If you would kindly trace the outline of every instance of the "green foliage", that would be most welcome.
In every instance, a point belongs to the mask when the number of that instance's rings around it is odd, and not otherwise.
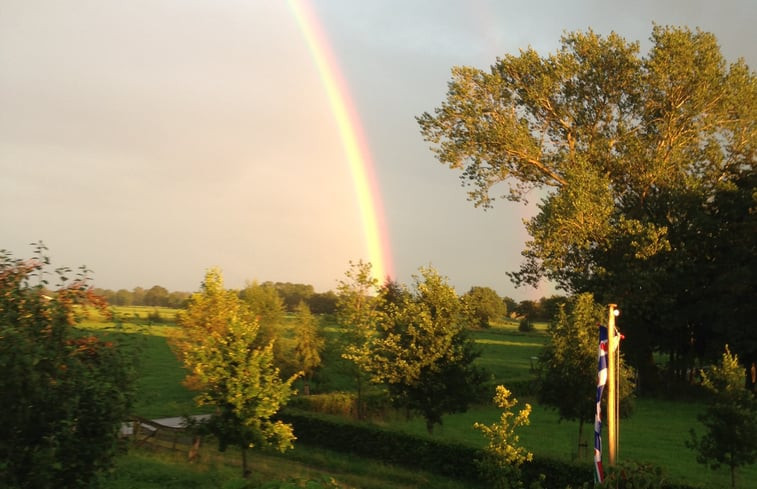
[[[534,330],[534,326],[532,321],[527,318],[524,318],[519,321],[518,328],[519,332],[530,332]]]
[[[259,326],[257,345],[265,345],[278,338],[279,334],[278,332],[284,320],[285,310],[284,302],[275,287],[270,284],[261,285],[256,282],[247,283],[245,288],[240,291],[239,296],[242,301],[246,304],[253,315]]]
[[[744,385],[744,370],[739,364],[737,356],[732,354],[727,346],[720,362],[702,374],[702,384],[711,394],[711,400],[704,414],[698,416],[706,429],[706,433],[700,438],[691,429],[691,440],[686,443],[688,447],[696,450],[698,463],[709,465],[714,470],[724,465],[730,469],[732,487],[736,487],[736,471],[740,467],[754,463],[757,458],[757,399]]]
[[[449,477],[453,477],[464,480],[478,480],[478,471],[474,461],[481,451],[464,445],[439,441],[387,430],[374,425],[342,422],[329,420],[322,417],[299,414],[288,411],[281,414],[283,420],[293,425],[300,442],[308,445],[370,458],[388,463],[426,471]]]
[[[598,324],[606,320],[603,307],[595,303],[592,294],[581,294],[576,299],[569,313],[562,307],[549,330],[549,341],[540,355],[539,401],[556,409],[562,419],[579,421],[579,444],[584,422],[593,419],[596,401],[597,369],[598,346],[599,342]],[[629,415],[632,409],[633,389],[633,370],[621,361],[619,368],[619,381],[620,412],[625,416]]]
[[[603,302],[616,302],[621,296],[628,326],[627,352],[647,381],[644,386],[654,386],[652,352],[661,347],[676,359],[713,354],[731,334],[739,336],[738,351],[752,358],[757,354],[757,344],[744,326],[757,314],[757,303],[753,301],[757,215],[754,191],[757,105],[757,77],[742,60],[726,64],[714,35],[685,28],[653,26],[650,51],[642,57],[638,42],[629,42],[614,33],[603,37],[591,31],[566,33],[557,52],[543,57],[532,48],[498,58],[489,71],[468,67],[454,67],[446,98],[434,112],[417,117],[421,131],[441,163],[461,171],[462,184],[471,186],[469,196],[476,206],[492,206],[492,191],[505,183],[505,198],[523,202],[534,188],[542,195],[538,214],[525,224],[531,238],[522,253],[526,260],[511,276],[516,282],[535,285],[545,277],[570,293],[592,292]]]
[[[104,308],[104,303],[90,292],[88,270],[81,268],[73,280],[68,277],[72,270],[64,267],[54,271],[58,282],[53,289],[49,289],[46,250],[40,242],[34,258],[27,260],[14,259],[8,252],[0,251],[0,397],[4,400],[0,417],[0,486],[10,488],[70,488],[89,487],[98,473],[110,467],[118,448],[118,436],[121,424],[127,418],[133,399],[133,361],[129,347],[82,335],[75,326],[89,306]]]
[[[315,370],[320,366],[322,361],[321,354],[325,345],[325,340],[321,335],[318,328],[317,320],[312,314],[307,304],[303,301],[298,306],[296,310],[297,320],[294,354],[299,368],[303,373],[308,382],[312,377]]]
[[[484,287],[474,286],[465,294],[461,298],[462,305],[464,313],[470,323],[475,326],[483,328],[490,328],[490,321],[500,319],[506,315],[507,311],[507,306],[501,297],[492,289],[488,287]]]
[[[340,489],[345,487],[332,478],[330,477],[323,477],[318,479],[291,479],[287,481],[277,481],[269,482],[257,487],[261,489]]]
[[[169,303],[169,293],[167,289],[159,285],[155,285],[148,290],[145,294],[144,300],[144,304],[148,306],[167,306]]]
[[[222,451],[229,445],[239,446],[243,455],[243,474],[247,471],[246,448],[274,448],[282,452],[292,447],[293,436],[292,427],[272,418],[292,395],[292,385],[297,375],[283,382],[273,362],[273,342],[261,347],[255,347],[259,328],[247,307],[234,292],[225,290],[220,270],[209,270],[206,275],[201,291],[191,297],[186,313],[180,316],[181,333],[173,340],[182,361],[188,372],[189,383],[201,392],[196,399],[199,405],[212,405],[217,409],[201,427],[216,436]]]
[[[633,462],[623,462],[614,467],[608,467],[606,473],[604,481],[599,486],[600,488],[613,489],[661,489],[669,487],[666,482],[663,472],[661,468],[653,465]]]
[[[323,293],[315,293],[308,298],[307,302],[311,310],[315,314],[333,314],[336,312],[336,308],[338,297],[334,291],[328,291]]]
[[[299,442],[306,445],[350,454],[354,456],[363,456],[389,464],[393,464],[474,483],[483,483],[477,460],[484,458],[485,452],[481,449],[454,442],[447,442],[384,429],[374,425],[350,423],[328,419],[318,416],[299,414],[287,410],[281,414],[282,419],[294,426]],[[589,464],[577,465],[558,460],[536,456],[533,460],[522,466],[523,481],[527,486],[541,480],[542,474],[546,477],[547,487],[563,488],[569,485],[579,485],[592,479],[592,472]]]
[[[312,285],[286,282],[272,282],[268,281],[263,283],[262,286],[275,289],[277,291],[284,303],[286,311],[290,312],[294,312],[300,302],[304,301],[308,302],[314,294],[314,289]]]
[[[473,427],[481,432],[487,440],[485,455],[479,462],[479,466],[485,479],[489,481],[495,489],[506,489],[522,487],[520,468],[522,464],[533,460],[533,454],[520,445],[519,438],[515,431],[520,427],[528,425],[531,407],[528,403],[516,415],[513,410],[517,404],[517,399],[510,398],[511,392],[500,384],[496,389],[494,403],[503,411],[498,422],[488,425],[476,422]]]
[[[345,274],[345,279],[339,282],[338,289],[337,314],[337,321],[345,330],[341,337],[342,345],[342,358],[349,362],[350,370],[349,374],[354,379],[357,389],[358,417],[362,419],[365,415],[362,399],[368,383],[367,365],[370,354],[368,347],[368,342],[375,333],[377,317],[379,313],[375,299],[378,289],[378,280],[371,275],[372,264],[361,261],[356,263],[350,262],[350,267]]]
[[[477,399],[484,380],[484,373],[472,364],[479,354],[460,323],[460,305],[454,289],[433,268],[421,268],[421,275],[416,277],[413,291],[383,288],[378,299],[380,312],[377,321],[377,333],[366,344],[367,353],[365,367],[373,382],[385,385],[395,406],[419,413],[425,418],[430,433],[435,424],[441,424],[443,414],[465,411],[472,402]]]
[[[349,418],[356,417],[357,412],[356,405],[356,397],[353,393],[341,392],[330,392],[330,393],[301,396],[293,399],[289,405],[298,408],[313,412],[324,414],[337,415]]]

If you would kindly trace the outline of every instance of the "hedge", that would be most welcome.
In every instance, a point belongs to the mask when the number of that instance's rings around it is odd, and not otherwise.
[[[372,425],[333,420],[318,416],[286,410],[279,415],[282,421],[292,424],[298,441],[304,444],[379,460],[386,463],[425,471],[457,479],[482,482],[475,461],[483,457],[483,450],[466,445],[424,438],[399,432],[394,432]],[[538,480],[540,474],[545,474],[547,488],[564,488],[568,485],[578,485],[592,480],[592,467],[586,464],[578,465],[547,458],[535,457],[533,462],[523,465],[523,475],[527,486],[533,480]]]

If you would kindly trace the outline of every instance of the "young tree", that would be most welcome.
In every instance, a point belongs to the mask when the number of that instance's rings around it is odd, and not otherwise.
[[[500,384],[496,389],[494,403],[503,410],[499,421],[487,426],[481,423],[476,422],[473,427],[482,432],[488,442],[483,460],[478,461],[480,469],[485,478],[491,482],[493,487],[497,489],[514,489],[522,486],[520,469],[523,463],[533,460],[533,454],[529,452],[523,447],[519,445],[519,436],[515,433],[519,427],[530,425],[529,417],[531,412],[531,406],[527,403],[524,408],[515,414],[514,409],[518,401],[514,398],[510,398],[511,392]]]
[[[466,67],[453,68],[447,96],[439,108],[418,118],[422,134],[431,144],[440,162],[462,171],[461,180],[472,187],[469,197],[478,207],[493,205],[492,190],[508,183],[506,198],[523,202],[533,188],[543,194],[538,214],[525,224],[531,238],[523,252],[526,261],[511,277],[519,284],[537,284],[544,276],[569,293],[592,292],[602,301],[615,301],[621,296],[629,328],[626,349],[650,381],[654,371],[652,352],[663,341],[676,338],[675,349],[686,350],[692,337],[683,333],[695,317],[687,315],[686,299],[703,290],[722,295],[709,297],[709,303],[739,303],[739,317],[751,318],[757,311],[751,288],[707,288],[700,276],[718,284],[720,274],[731,275],[733,268],[711,265],[714,256],[730,264],[728,256],[744,257],[741,269],[754,262],[753,203],[734,214],[720,213],[720,219],[731,223],[752,220],[749,226],[725,226],[739,234],[728,242],[735,247],[728,255],[708,255],[723,236],[700,227],[699,219],[713,204],[713,196],[720,190],[751,179],[755,172],[757,78],[742,59],[728,66],[713,34],[683,28],[654,26],[648,55],[639,56],[639,43],[630,43],[614,33],[604,37],[590,31],[565,34],[558,52],[544,57],[531,48],[499,58],[489,71]],[[713,325],[698,322],[696,341],[704,341]],[[671,270],[685,272],[670,280]]]
[[[366,368],[371,374],[373,382],[385,384],[394,404],[424,416],[430,434],[435,424],[441,424],[443,414],[465,411],[472,402],[479,398],[484,378],[483,372],[472,365],[478,354],[460,323],[460,303],[454,290],[433,268],[421,268],[421,277],[416,276],[414,291],[399,291],[394,287],[384,287],[379,300],[381,313],[377,322],[377,334],[367,342]],[[391,294],[392,301],[385,299],[384,294]]]
[[[473,286],[467,293],[462,296],[461,300],[463,308],[465,314],[473,325],[483,328],[490,328],[492,319],[500,319],[506,315],[507,311],[506,305],[502,298],[492,289],[488,287]]]
[[[368,382],[367,364],[369,360],[370,352],[368,348],[368,342],[376,334],[376,322],[378,315],[376,296],[378,289],[378,280],[371,275],[372,264],[361,261],[355,263],[350,261],[350,268],[345,274],[346,279],[339,282],[338,288],[337,315],[337,322],[344,328],[342,353],[342,357],[349,362],[351,375],[355,382],[357,393],[357,414],[360,419],[365,417],[364,395]]]
[[[298,366],[304,375],[305,381],[305,394],[309,396],[310,390],[310,383],[316,369],[320,366],[322,361],[321,354],[325,345],[325,341],[319,332],[317,319],[313,315],[305,302],[301,301],[296,310],[298,320],[295,333],[295,343],[294,352]]]
[[[243,474],[247,475],[247,448],[274,448],[283,451],[290,448],[295,438],[290,425],[271,419],[289,399],[293,392],[291,387],[297,375],[283,381],[273,362],[273,341],[264,346],[256,346],[259,327],[249,308],[239,299],[236,293],[224,289],[221,271],[214,269],[207,272],[200,292],[192,295],[185,313],[179,316],[180,333],[172,340],[179,357],[188,371],[186,383],[201,393],[195,398],[199,405],[212,405],[217,408],[203,427],[217,437],[221,451],[229,445],[237,445],[242,450]]]
[[[76,329],[76,325],[86,308],[94,306],[105,312],[105,303],[91,293],[87,269],[81,269],[72,280],[70,268],[56,269],[57,284],[48,284],[46,248],[40,242],[35,257],[29,260],[17,260],[4,250],[0,252],[0,398],[4,400],[0,414],[0,486],[7,488],[89,488],[98,473],[110,467],[118,449],[117,443],[121,426],[128,416],[134,399],[134,379],[133,356],[127,345],[101,340]]]
[[[597,324],[606,320],[604,307],[595,303],[592,294],[582,294],[577,297],[569,314],[565,311],[564,307],[560,308],[554,323],[550,325],[548,342],[540,355],[539,401],[557,410],[561,419],[578,421],[578,444],[580,452],[584,423],[593,419],[596,401],[598,334]],[[621,362],[620,371],[620,387],[621,411],[625,416],[630,413],[633,394],[633,371]]]
[[[702,384],[713,395],[706,410],[699,418],[706,428],[706,433],[700,438],[691,429],[691,439],[686,446],[697,451],[697,461],[717,470],[723,464],[730,469],[732,487],[736,487],[736,472],[739,467],[754,463],[757,458],[757,399],[744,385],[744,368],[740,366],[737,355],[732,355],[727,345],[720,363],[702,373]]]

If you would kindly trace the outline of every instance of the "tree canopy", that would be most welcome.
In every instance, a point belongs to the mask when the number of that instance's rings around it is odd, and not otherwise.
[[[489,328],[491,325],[490,321],[495,320],[502,319],[508,311],[505,303],[501,297],[492,289],[488,287],[473,286],[467,293],[462,296],[461,300],[465,315],[473,325],[484,328]]]
[[[469,198],[476,206],[491,207],[501,189],[505,199],[522,202],[532,195],[539,196],[538,213],[525,224],[531,238],[523,251],[524,263],[510,275],[517,284],[534,284],[546,277],[568,293],[592,292],[602,301],[618,303],[625,310],[629,352],[639,365],[650,366],[654,348],[670,353],[671,359],[712,354],[722,348],[723,332],[730,332],[736,319],[754,316],[756,306],[750,295],[755,288],[755,227],[754,158],[757,141],[757,78],[742,59],[728,65],[713,34],[685,28],[653,26],[650,52],[640,56],[638,42],[629,42],[613,32],[605,37],[590,31],[564,34],[559,51],[543,57],[532,48],[499,58],[489,71],[468,67],[454,67],[446,98],[434,112],[417,117],[421,130],[441,163],[462,171],[463,184],[470,186]],[[720,297],[739,306],[706,321],[698,309],[686,308],[700,298],[716,305]],[[757,352],[753,340],[738,345],[752,359]]]

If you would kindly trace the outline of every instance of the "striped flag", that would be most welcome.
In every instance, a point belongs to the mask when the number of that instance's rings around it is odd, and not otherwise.
[[[608,328],[599,324],[598,370],[597,379],[596,402],[596,406],[594,428],[594,478],[595,482],[601,483],[604,478],[602,463],[602,452],[601,429],[602,424],[601,409],[601,401],[605,384],[607,380],[607,363],[608,341]]]

